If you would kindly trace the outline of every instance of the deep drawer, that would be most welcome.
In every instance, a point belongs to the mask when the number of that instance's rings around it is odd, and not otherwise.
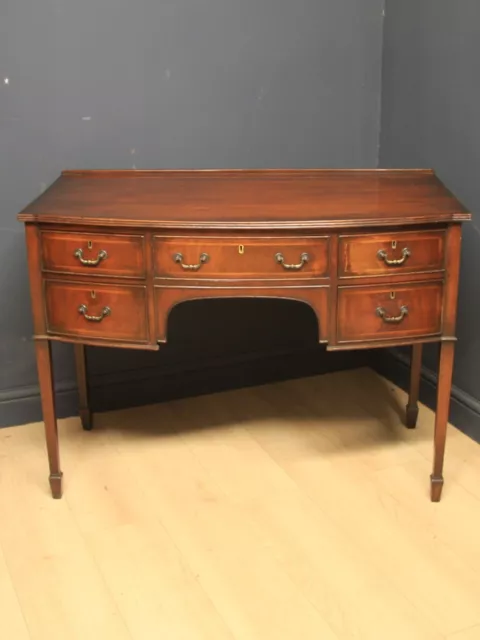
[[[209,237],[155,236],[154,243],[155,276],[165,278],[242,278],[301,278],[324,277],[328,275],[329,252],[329,238],[325,236],[319,237],[268,237],[264,238],[240,237]]]
[[[144,237],[140,235],[102,234],[97,234],[78,232],[42,231],[41,235],[42,249],[42,263],[44,271],[94,275],[133,277],[145,277],[145,260]]]
[[[444,266],[445,234],[443,230],[431,231],[388,233],[365,235],[339,236],[339,277],[343,278],[348,277],[384,275],[442,270]]]
[[[47,331],[53,334],[93,338],[114,339],[135,342],[147,342],[147,324],[146,288],[142,286],[108,285],[87,285],[57,280],[46,280],[44,284],[45,292]]]
[[[339,287],[338,295],[337,342],[396,339],[435,335],[441,333],[442,318],[443,282],[433,282],[431,283],[360,287]]]

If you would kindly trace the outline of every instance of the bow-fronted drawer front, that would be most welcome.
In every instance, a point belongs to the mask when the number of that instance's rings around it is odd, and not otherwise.
[[[329,236],[267,237],[214,237],[200,236],[178,237],[165,235],[154,237],[154,250],[155,276],[161,278],[188,278],[223,279],[302,278],[324,277],[328,276],[329,254]]]
[[[338,343],[370,340],[393,340],[435,335],[440,334],[442,326],[442,312],[443,282],[431,282],[429,283],[381,286],[366,286],[340,287],[338,293],[337,337]]]
[[[140,235],[102,234],[78,232],[42,231],[41,235],[43,271],[48,272],[83,274],[90,276],[145,277],[145,258],[144,237]]]
[[[406,232],[339,236],[339,278],[362,276],[379,276],[406,273],[440,271],[444,269],[445,235],[444,230]]]
[[[91,286],[62,280],[46,280],[44,284],[47,327],[47,332],[55,335],[146,343],[148,332],[146,290],[145,286],[107,285],[92,283]]]

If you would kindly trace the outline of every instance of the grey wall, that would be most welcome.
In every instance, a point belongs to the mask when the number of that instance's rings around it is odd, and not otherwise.
[[[434,0],[387,0],[382,81],[382,108],[380,164],[384,167],[433,167],[448,186],[472,212],[474,221],[464,226],[463,250],[458,322],[458,339],[454,376],[454,401],[470,411],[470,415],[457,413],[460,427],[480,437],[480,210],[480,121],[479,116],[480,94],[480,3],[476,0],[457,0],[453,2]],[[424,360],[427,378],[433,379],[430,373],[436,369],[437,354],[435,349],[427,349]]]
[[[2,267],[0,271],[0,423],[6,424],[39,417],[23,230],[15,218],[16,213],[55,179],[63,168],[240,167],[376,167],[378,158],[381,52],[384,0],[138,0],[8,0],[0,3],[0,252]],[[204,306],[195,309],[197,328],[192,321],[192,310],[179,309],[170,344],[162,354],[138,354],[89,350],[90,362],[96,383],[123,377],[124,385],[149,378],[163,372],[191,370],[209,358],[245,360],[252,351],[272,350],[279,363],[285,351],[298,353],[313,343],[314,329],[311,316],[303,309],[268,304],[259,314],[257,307],[222,304],[215,315]],[[70,346],[55,346],[56,375],[63,413],[71,412],[74,381]]]

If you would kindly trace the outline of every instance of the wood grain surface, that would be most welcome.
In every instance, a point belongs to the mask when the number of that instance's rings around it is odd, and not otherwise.
[[[40,196],[19,214],[19,220],[49,223],[128,226],[175,228],[318,228],[432,223],[468,220],[471,216],[431,170],[283,170],[142,171],[66,171]]]

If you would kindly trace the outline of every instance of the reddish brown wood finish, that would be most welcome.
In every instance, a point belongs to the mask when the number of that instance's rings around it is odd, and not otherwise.
[[[401,225],[469,220],[469,214],[430,170],[293,170],[159,171],[67,171],[48,189],[20,213],[19,220],[63,224],[90,224],[166,228],[211,229],[215,228],[238,229],[330,228]]]
[[[149,341],[152,346],[156,346],[158,349],[158,344],[156,336],[155,318],[154,275],[155,270],[154,265],[154,247],[153,232],[147,232],[146,237],[147,241],[146,254],[146,260],[147,272],[145,282],[146,286],[147,300],[148,326],[149,330]]]
[[[454,341],[441,343],[440,350],[437,390],[437,403],[435,419],[434,450],[434,460],[431,478],[431,498],[435,503],[440,500],[444,482],[443,475],[443,469],[449,411],[454,359]],[[455,333],[460,266],[461,229],[460,225],[453,225],[448,229],[447,238],[446,277],[445,296],[443,314],[443,331],[444,335],[453,337]]]
[[[49,479],[52,495],[55,498],[61,498],[62,494],[62,472],[60,468],[60,460],[58,434],[55,406],[55,400],[51,351],[51,343],[47,340],[37,340],[35,344],[36,352],[40,393],[41,399],[50,472]]]
[[[437,502],[440,500],[444,482],[443,473],[443,468],[449,412],[453,368],[454,352],[454,342],[443,342],[440,347],[440,353],[439,368],[437,388],[437,403],[435,419],[434,448],[434,458],[433,469],[431,477],[431,497],[432,501]]]
[[[155,236],[154,248],[155,270],[156,277],[169,278],[209,278],[217,279],[222,278],[238,279],[287,278],[292,279],[301,278],[324,277],[328,275],[329,259],[329,238],[315,236],[301,237],[257,237],[236,235],[215,237],[205,236]],[[198,269],[189,269],[182,265],[195,266],[200,265]],[[174,261],[179,253],[182,257],[182,261]],[[283,259],[283,264],[276,258],[280,253]],[[200,261],[202,255],[207,257],[205,262]]]
[[[101,234],[82,232],[42,231],[41,238],[43,259],[42,264],[44,271],[64,273],[81,274],[89,277],[102,275],[109,276],[136,277],[141,278],[146,276],[145,261],[144,237],[140,235]],[[76,255],[80,248],[82,255]],[[87,261],[91,264],[83,264]]]
[[[52,359],[50,342],[46,339],[37,339],[35,343],[36,357],[41,401],[50,474],[49,480],[52,497],[57,498],[62,497],[62,474],[60,463],[58,433],[56,417]],[[30,285],[34,331],[36,336],[45,333],[45,321],[42,291],[40,235],[37,226],[26,224],[25,231],[27,247],[27,256]]]
[[[447,250],[445,272],[446,270],[446,284],[443,317],[443,333],[447,336],[454,337],[455,335],[457,308],[460,268],[461,244],[461,226],[457,224],[450,226],[447,233]]]
[[[76,338],[86,337],[141,342],[148,342],[148,326],[146,300],[146,290],[145,286],[109,285],[94,283],[90,286],[74,282],[55,280],[45,280],[45,299],[48,333],[59,334]],[[86,307],[84,313],[79,312],[82,306]]]
[[[37,360],[50,468],[50,484],[55,498],[62,494],[53,387],[50,340],[74,342],[81,417],[84,428],[91,427],[84,344],[153,350],[166,341],[169,312],[175,305],[195,299],[275,297],[299,301],[311,307],[318,318],[319,340],[332,350],[413,344],[411,387],[406,419],[408,427],[416,423],[422,342],[442,342],[441,351],[431,499],[440,499],[452,367],[460,257],[461,222],[471,216],[430,170],[242,170],[230,171],[68,171],[18,216],[25,224]],[[184,269],[182,265],[198,265],[202,252],[209,255],[198,269]],[[387,265],[390,260],[401,260],[401,264]]]
[[[444,270],[444,260],[445,231],[414,231],[408,233],[404,232],[347,236],[341,236],[339,241],[340,251],[339,277],[343,278],[356,276],[383,275],[387,276],[418,272]],[[393,261],[401,262],[401,264],[387,264]],[[385,252],[379,256],[380,251]]]
[[[27,223],[25,226],[25,233],[27,252],[28,268],[32,308],[33,326],[35,335],[44,335],[46,330],[42,282],[41,265],[41,252],[40,235],[38,227],[35,225]]]
[[[408,402],[406,408],[406,426],[409,428],[415,428],[417,423],[418,413],[419,412],[418,405],[420,385],[423,344],[412,345],[410,374],[410,385]]]
[[[330,239],[330,265],[329,269],[330,283],[329,309],[328,318],[329,325],[328,330],[328,340],[327,349],[337,346],[337,329],[336,325],[337,321],[338,303],[338,234],[333,234]]]
[[[407,338],[440,334],[441,330],[442,300],[443,285],[440,281],[435,283],[421,284],[360,287],[340,287],[338,297],[338,342],[347,342],[391,339],[397,337]],[[380,310],[384,310],[382,316]]]
[[[387,283],[403,283],[407,284],[412,283],[421,283],[429,281],[437,281],[440,279],[444,279],[444,273],[436,271],[428,272],[402,273],[398,271],[396,273],[389,276],[390,277],[378,276],[370,276],[342,278],[338,278],[338,284],[343,287],[350,286],[354,286],[379,285]]]

